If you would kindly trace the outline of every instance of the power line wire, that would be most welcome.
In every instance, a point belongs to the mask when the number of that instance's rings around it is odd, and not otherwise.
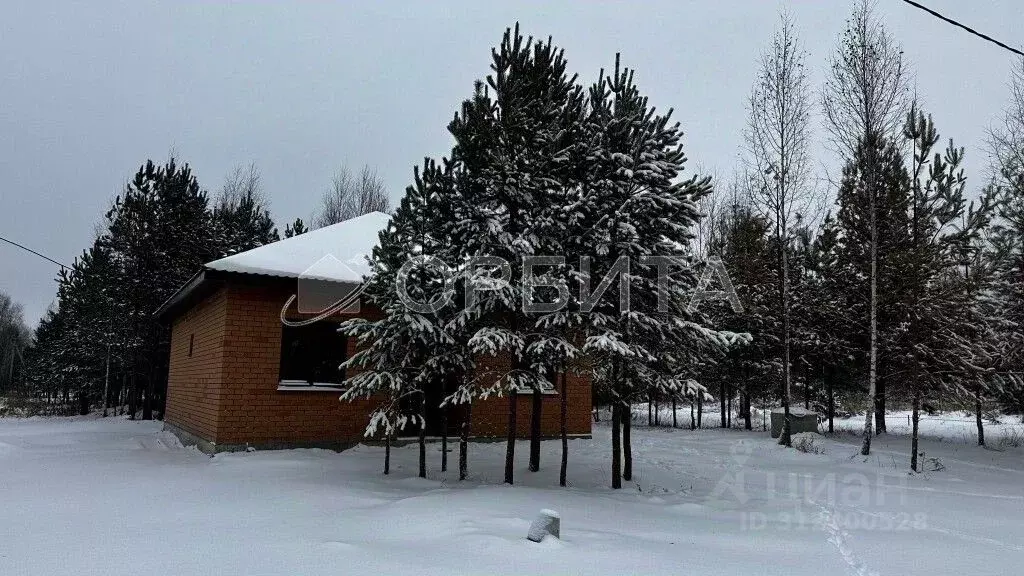
[[[972,34],[997,45],[1017,55],[1024,57],[1024,52],[1010,46],[959,22],[943,15],[913,0],[901,0],[905,3],[922,10],[946,22],[962,29]]]
[[[59,266],[64,269],[69,269],[69,267],[49,257],[23,245],[8,239],[0,236],[0,240],[8,243],[22,249],[35,255],[51,262]]]

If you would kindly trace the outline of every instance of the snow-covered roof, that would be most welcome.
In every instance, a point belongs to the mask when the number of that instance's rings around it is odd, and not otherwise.
[[[369,271],[367,259],[378,242],[378,233],[388,225],[390,215],[380,212],[373,212],[262,246],[208,263],[205,268],[209,270],[293,278],[305,278],[358,284]]]

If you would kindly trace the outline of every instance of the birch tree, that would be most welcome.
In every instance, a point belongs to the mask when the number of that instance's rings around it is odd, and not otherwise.
[[[823,111],[834,148],[846,158],[854,158],[863,143],[894,141],[902,127],[903,115],[908,106],[909,73],[904,62],[902,49],[877,17],[872,0],[858,0],[830,63],[830,73],[822,93]],[[865,192],[869,200],[870,232],[868,240],[870,255],[869,323],[870,327],[868,389],[879,433],[884,432],[885,392],[878,382],[878,246],[876,192],[870,189]],[[876,187],[875,171],[879,147],[868,144],[866,148],[864,182],[868,188]],[[863,452],[868,455],[874,429],[869,408],[865,418]]]
[[[754,200],[773,227],[777,252],[776,271],[778,286],[778,314],[781,320],[780,352],[781,376],[781,398],[784,411],[784,423],[779,443],[787,446],[791,445],[789,420],[791,376],[790,280],[787,253],[794,225],[800,223],[811,193],[810,128],[812,97],[805,66],[806,53],[796,35],[792,20],[784,13],[769,50],[762,55],[760,71],[749,100],[749,119],[746,135],[748,159],[752,173],[759,180],[754,188]]]

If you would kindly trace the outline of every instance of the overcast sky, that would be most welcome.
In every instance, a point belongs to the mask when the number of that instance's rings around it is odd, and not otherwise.
[[[0,22],[0,234],[68,264],[89,244],[106,208],[145,159],[166,160],[170,151],[193,166],[202,186],[214,193],[235,165],[256,162],[277,223],[310,217],[332,175],[342,164],[376,166],[396,202],[424,155],[441,156],[451,148],[445,125],[488,68],[490,52],[506,27],[519,20],[525,33],[553,38],[565,49],[571,68],[589,82],[621,52],[625,63],[636,69],[639,86],[659,108],[674,107],[685,132],[690,165],[727,176],[736,165],[746,117],[745,105],[759,56],[771,38],[781,7],[787,6],[806,45],[816,88],[852,5],[844,0],[769,1],[765,0],[626,2],[391,2],[243,3],[59,2],[15,0],[5,4]],[[1013,55],[896,0],[877,0],[877,12],[902,44],[916,74],[916,88],[942,135],[966,147],[969,187],[978,189],[986,172],[985,132],[1004,106]],[[0,242],[0,289],[24,305],[28,322],[34,324],[54,299],[56,266]],[[1012,44],[1021,36],[1024,16],[1020,0],[924,0],[930,6]],[[821,147],[815,151],[822,165],[836,165],[831,153]]]

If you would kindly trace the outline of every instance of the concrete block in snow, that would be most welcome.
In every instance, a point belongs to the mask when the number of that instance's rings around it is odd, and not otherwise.
[[[560,517],[557,511],[545,509],[540,511],[539,515],[533,522],[530,527],[527,538],[534,542],[541,542],[545,536],[550,534],[556,538],[560,538]]]

